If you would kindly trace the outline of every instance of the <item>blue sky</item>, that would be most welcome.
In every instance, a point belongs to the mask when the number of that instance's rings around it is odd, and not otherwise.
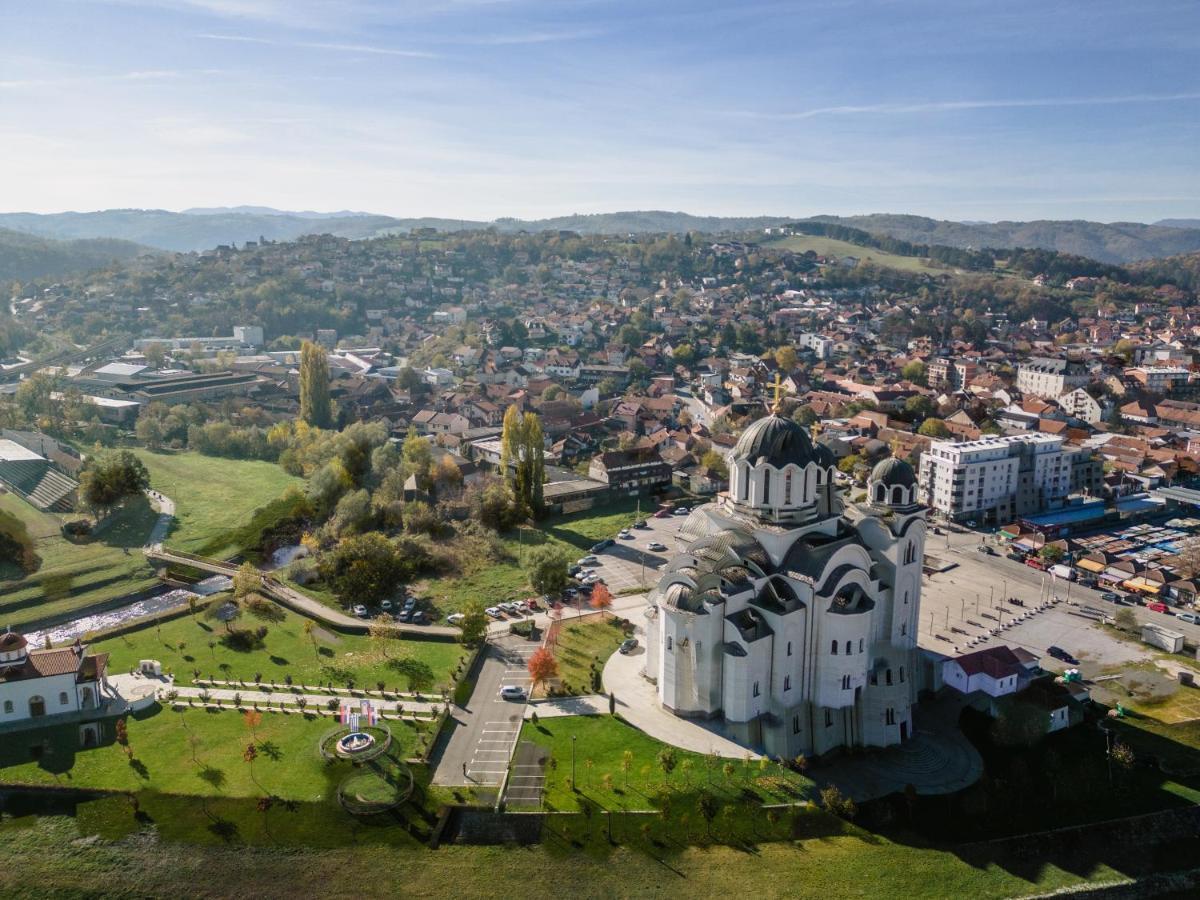
[[[357,209],[390,214],[489,218],[657,208],[712,214],[914,213],[956,219],[1076,218],[1143,221],[1200,215],[1200,5],[1193,0],[1002,0],[821,0],[793,2],[640,0],[5,0],[0,5],[0,209],[33,211],[254,204],[293,209]]]

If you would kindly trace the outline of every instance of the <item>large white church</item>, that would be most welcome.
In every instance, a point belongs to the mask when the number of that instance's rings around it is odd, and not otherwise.
[[[893,745],[912,735],[922,561],[926,526],[912,468],[900,459],[883,459],[871,470],[865,502],[845,508],[837,490],[835,461],[828,448],[812,442],[804,428],[775,414],[751,424],[729,455],[730,487],[726,495],[693,511],[681,529],[681,545],[651,594],[647,625],[646,676],[655,683],[661,706],[680,716],[721,718],[726,730],[742,743],[774,756],[821,755],[840,747]]]

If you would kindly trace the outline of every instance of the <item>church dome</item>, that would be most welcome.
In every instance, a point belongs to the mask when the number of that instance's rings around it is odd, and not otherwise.
[[[806,429],[791,420],[774,414],[753,422],[738,439],[733,452],[735,462],[747,461],[752,467],[763,461],[778,470],[792,463],[802,468],[817,459],[813,446]]]
[[[912,468],[906,461],[891,457],[877,463],[870,474],[870,481],[881,484],[887,487],[898,486],[910,489],[916,485],[916,478]]]
[[[12,631],[8,631],[0,635],[0,653],[12,653],[20,651],[26,648],[28,642],[24,636]]]

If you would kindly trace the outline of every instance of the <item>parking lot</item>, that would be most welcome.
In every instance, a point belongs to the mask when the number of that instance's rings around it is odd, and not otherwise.
[[[613,534],[614,545],[601,552],[595,554],[600,564],[591,568],[608,586],[613,595],[633,589],[645,590],[653,586],[658,578],[659,570],[677,550],[677,536],[687,516],[671,516],[659,519],[649,515],[645,518],[646,528],[630,528],[631,539],[622,539]],[[660,551],[650,551],[647,546],[656,541],[668,549]]]
[[[469,780],[477,784],[497,785],[503,781],[523,723],[524,702],[506,700],[500,695],[501,688],[507,685],[516,685],[529,690],[531,681],[527,668],[527,660],[537,647],[511,644],[502,648],[500,658],[504,666],[498,679],[480,687],[490,692],[491,696],[472,697],[472,704],[478,703],[483,720],[467,770]]]

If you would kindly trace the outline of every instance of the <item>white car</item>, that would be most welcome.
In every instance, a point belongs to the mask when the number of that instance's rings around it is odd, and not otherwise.
[[[648,544],[647,549],[652,552],[662,552],[667,550],[666,546],[660,542],[655,541]]]
[[[462,613],[451,613],[446,620],[449,625],[456,625],[460,623],[465,619],[465,615]]]
[[[500,696],[506,700],[525,700],[527,695],[523,687],[515,685],[506,685],[501,687],[500,692]]]
[[[359,618],[367,618],[368,614],[367,608],[361,604],[355,604],[352,608],[352,614]]]
[[[632,532],[627,529],[618,532],[618,537],[623,540],[630,540],[634,538]]]
[[[593,555],[588,555],[577,560],[576,565],[583,567],[593,567],[599,565],[599,561],[597,557]]]
[[[503,617],[501,610],[497,607],[493,606],[485,609],[485,613],[489,616],[493,618],[499,619]]]

